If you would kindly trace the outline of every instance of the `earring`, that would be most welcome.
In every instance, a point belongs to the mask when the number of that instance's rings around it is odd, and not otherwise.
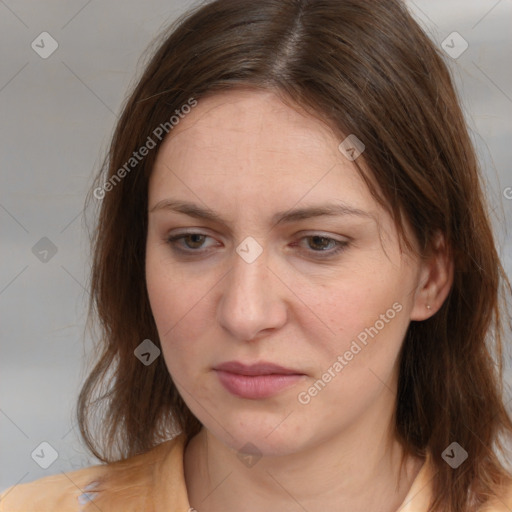
[[[431,306],[427,304],[426,306],[428,310],[431,310]]]

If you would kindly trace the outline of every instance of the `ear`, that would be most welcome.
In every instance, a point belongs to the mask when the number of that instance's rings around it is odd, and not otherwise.
[[[411,312],[410,319],[416,321],[426,320],[435,314],[440,308],[448,295],[452,285],[454,268],[452,255],[446,243],[444,235],[440,232],[437,232],[432,240],[431,245],[426,257],[422,259],[420,264],[418,284],[416,290],[414,304]]]

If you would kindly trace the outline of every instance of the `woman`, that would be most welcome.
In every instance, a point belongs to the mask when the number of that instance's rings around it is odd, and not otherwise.
[[[435,47],[398,0],[263,0],[256,2],[217,0],[189,13],[166,35],[124,107],[104,168],[91,194],[102,203],[94,245],[91,312],[98,315],[103,331],[99,358],[80,394],[78,416],[85,443],[104,464],[18,486],[3,493],[0,510],[213,511],[321,510],[439,512],[507,511],[512,508],[512,475],[502,460],[512,424],[504,406],[501,385],[502,292],[511,290],[499,261],[479,183],[479,169],[449,74]]]

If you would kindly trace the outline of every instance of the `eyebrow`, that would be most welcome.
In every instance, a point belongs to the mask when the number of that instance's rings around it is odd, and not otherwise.
[[[272,225],[283,224],[290,223],[306,219],[324,216],[343,216],[348,215],[361,217],[375,220],[375,216],[370,213],[357,208],[352,207],[342,202],[331,204],[325,204],[299,208],[277,212],[273,216],[271,220]],[[175,200],[169,198],[160,201],[149,210],[149,213],[164,210],[172,211],[184,214],[191,217],[219,223],[227,226],[229,222],[223,219],[219,214],[212,210],[187,201]]]

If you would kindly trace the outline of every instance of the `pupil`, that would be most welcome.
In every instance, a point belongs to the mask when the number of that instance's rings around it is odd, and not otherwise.
[[[203,235],[195,234],[191,235],[189,235],[189,237],[192,241],[192,244],[195,248],[195,244],[201,244]]]
[[[329,242],[325,237],[315,236],[312,237],[313,243],[313,245],[318,247],[318,245],[322,246],[319,248],[325,248],[327,244],[328,247]],[[318,244],[318,241],[323,241],[327,242],[323,244],[322,243]]]

